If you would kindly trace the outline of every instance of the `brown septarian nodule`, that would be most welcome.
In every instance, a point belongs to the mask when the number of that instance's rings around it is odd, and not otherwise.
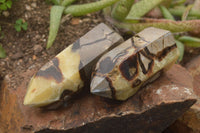
[[[97,63],[92,79],[91,84],[91,92],[98,95],[119,100],[125,100],[136,93],[138,89],[142,87],[145,84],[151,82],[157,78],[161,75],[157,73],[163,70],[167,70],[177,59],[179,55],[175,41],[172,34],[168,31],[160,29],[154,28],[147,28],[125,42],[116,47],[100,58],[100,59]]]
[[[105,24],[101,23],[72,44],[70,45],[49,62],[40,69],[32,78],[29,84],[27,92],[24,100],[24,104],[38,107],[50,105],[51,104],[55,106],[55,107],[60,104],[59,101],[63,102],[64,101],[76,93],[80,91],[80,90],[84,85],[83,77],[90,77],[91,75],[92,66],[96,63],[98,58],[109,50],[121,43],[123,41],[122,37],[107,26]],[[64,94],[62,93],[67,91],[71,93]],[[56,102],[58,104],[52,104]]]

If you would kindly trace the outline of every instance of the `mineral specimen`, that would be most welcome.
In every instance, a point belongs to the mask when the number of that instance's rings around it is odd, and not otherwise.
[[[178,59],[179,53],[172,34],[169,31],[155,28],[147,28],[125,42],[121,44],[107,53],[107,54],[103,55],[97,63],[93,76],[91,83],[91,93],[102,96],[118,100],[125,100],[136,93],[138,89],[142,87],[148,83],[153,81],[158,78],[161,73],[166,70]]]
[[[51,104],[56,107],[63,103],[63,101],[67,100],[74,94],[80,90],[84,85],[84,81],[86,77],[90,77],[91,75],[92,66],[96,63],[98,58],[107,51],[111,49],[123,41],[122,37],[118,34],[109,28],[109,27],[102,23],[97,26],[79,39],[74,43],[70,45],[49,62],[40,69],[32,78],[29,84],[28,89],[26,95],[24,99],[24,105],[37,106],[37,107],[44,106]]]

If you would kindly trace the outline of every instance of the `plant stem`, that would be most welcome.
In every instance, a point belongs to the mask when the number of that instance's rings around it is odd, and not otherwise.
[[[187,20],[187,18],[189,14],[189,13],[191,10],[193,6],[194,5],[189,5],[186,7],[181,19],[183,22],[183,20]]]
[[[147,0],[142,0],[133,5],[127,17],[125,18],[128,19],[132,19],[139,18],[143,16],[147,13],[152,9],[165,0],[151,0],[153,1]]]
[[[71,4],[77,0],[63,0],[61,4],[61,5],[66,7],[67,6]]]
[[[112,10],[111,17],[117,20],[122,21],[125,19],[129,12],[134,2],[134,0],[121,0],[115,4],[113,9]]]
[[[94,12],[98,11],[106,7],[110,6],[119,1],[120,0],[102,0],[100,1],[95,2],[91,3],[90,3],[79,5],[73,5],[69,6],[64,10],[64,14],[70,14],[74,16],[79,16]]]
[[[113,24],[120,28],[126,29],[128,31],[140,32],[142,30],[148,27],[155,27],[163,29],[170,30],[172,32],[188,32],[186,31],[194,32],[198,29],[200,29],[200,20],[195,20],[179,21],[175,21],[163,19],[141,19],[140,22],[142,23],[124,23],[114,22]]]

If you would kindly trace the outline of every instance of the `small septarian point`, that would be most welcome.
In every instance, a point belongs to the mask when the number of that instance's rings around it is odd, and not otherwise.
[[[93,94],[109,98],[112,98],[112,93],[110,88],[109,85],[108,81],[105,79],[107,78],[101,77],[96,76],[92,79],[90,89],[91,87],[91,93],[93,93]]]

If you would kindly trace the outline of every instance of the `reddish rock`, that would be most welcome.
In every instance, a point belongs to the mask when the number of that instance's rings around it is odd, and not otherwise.
[[[111,101],[107,99],[90,94],[88,90],[84,92],[75,99],[73,101],[69,106],[58,110],[50,111],[42,109],[28,107],[23,105],[23,100],[26,90],[27,84],[34,71],[28,71],[22,74],[24,77],[24,82],[16,89],[6,86],[5,81],[0,92],[0,132],[3,133],[9,132],[10,133],[30,133],[34,132],[43,133],[47,132],[66,133],[85,133],[89,132],[102,133],[114,133],[118,132],[122,133],[133,132],[145,132],[158,133],[162,131],[193,105],[196,101],[195,96],[191,90],[192,86],[192,79],[190,75],[185,69],[178,65],[174,65],[168,72],[164,74],[156,81],[142,89],[135,95],[124,102]]]
[[[193,78],[193,90],[194,92],[197,96],[197,102],[182,116],[170,127],[171,131],[175,132],[173,133],[200,133],[200,56],[197,57],[188,63],[187,62],[186,67],[192,76]],[[182,130],[180,129],[184,129],[184,132]]]
[[[187,124],[192,128],[194,132],[198,132],[199,133],[200,131],[200,56],[197,57],[187,64],[186,67],[193,77],[193,89],[195,93],[197,96],[197,100],[196,105],[195,103],[187,113],[186,111],[184,118],[183,116],[183,120],[188,120],[188,123]]]

